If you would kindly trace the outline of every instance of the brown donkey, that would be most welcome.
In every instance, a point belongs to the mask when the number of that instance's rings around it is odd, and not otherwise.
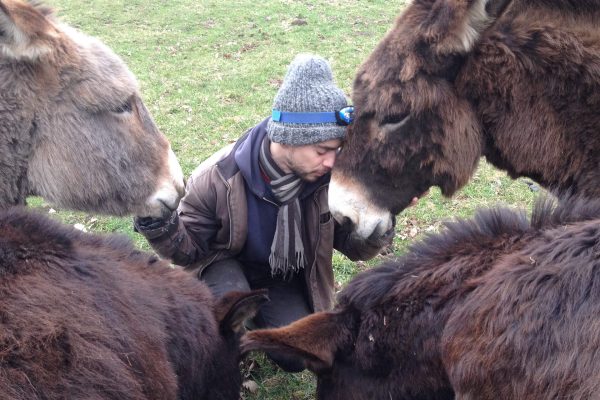
[[[322,400],[390,400],[451,400],[494,400],[498,399],[541,400],[555,399],[586,400],[600,398],[600,239],[600,202],[567,200],[554,211],[550,202],[538,204],[529,223],[524,213],[503,209],[480,211],[474,219],[448,223],[445,230],[415,245],[401,259],[365,272],[353,279],[340,295],[338,305],[333,311],[314,314],[283,328],[250,332],[242,340],[243,351],[260,350],[300,357],[317,376],[317,399]]]
[[[206,285],[183,270],[169,268],[167,263],[152,255],[140,252],[125,237],[87,234],[38,214],[16,207],[0,212],[0,399],[23,400],[74,399],[134,400],[238,400],[241,386],[239,336],[243,323],[267,297],[263,292],[231,293],[220,300],[214,299]]]
[[[0,0],[0,208],[25,203],[26,195],[37,194],[62,207],[86,211],[117,215],[130,214],[160,216],[176,208],[183,193],[183,174],[166,138],[159,130],[141,100],[138,86],[134,77],[121,60],[103,44],[57,21],[46,7],[17,0]]]
[[[347,143],[336,164],[331,187],[332,212],[339,221],[347,218],[356,225],[356,233],[362,237],[385,232],[392,224],[392,217],[432,186],[439,186],[445,196],[450,196],[467,182],[475,170],[481,156],[513,177],[529,176],[547,188],[561,192],[566,191],[594,198],[600,197],[600,40],[600,0],[414,0],[401,14],[392,28],[356,73],[353,92],[355,119],[349,130]]]

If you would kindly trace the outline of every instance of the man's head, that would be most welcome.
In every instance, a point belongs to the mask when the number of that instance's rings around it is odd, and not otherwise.
[[[268,136],[272,143],[272,152],[275,159],[286,172],[294,172],[304,180],[313,181],[331,171],[339,148],[345,136],[347,123],[338,112],[348,106],[346,98],[342,90],[335,85],[329,63],[321,57],[307,54],[299,54],[291,63],[273,104],[273,115],[267,126]]]

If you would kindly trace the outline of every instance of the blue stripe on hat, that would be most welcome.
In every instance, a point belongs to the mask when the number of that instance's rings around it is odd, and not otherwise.
[[[346,125],[352,123],[352,114],[354,110],[353,106],[348,106],[339,111],[329,112],[286,112],[274,109],[272,111],[272,120],[277,122],[284,123],[309,124],[336,123],[342,125]]]
[[[309,124],[332,123],[336,123],[337,121],[335,112],[286,112],[274,109],[272,113],[272,120],[277,122],[286,123]]]

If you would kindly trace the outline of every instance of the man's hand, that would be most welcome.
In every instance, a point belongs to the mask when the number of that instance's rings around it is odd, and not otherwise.
[[[395,233],[395,219],[394,217],[392,227],[382,235],[380,234],[374,233],[366,239],[361,238],[353,232],[353,224],[349,219],[345,219],[343,223],[339,225],[339,232],[335,233],[346,238],[343,245],[337,248],[340,250],[353,261],[362,260],[368,260],[379,254],[382,249],[391,246]]]
[[[365,245],[373,248],[378,250],[382,250],[384,248],[391,246],[393,242],[393,238],[395,237],[395,218],[393,218],[393,224],[391,228],[382,235],[378,235],[374,233],[368,238],[365,241]]]
[[[159,228],[167,224],[168,220],[169,219],[150,217],[134,217],[134,226],[139,230],[151,230]]]
[[[176,224],[178,215],[175,210],[172,214],[164,218],[150,217],[144,217],[136,216],[133,221],[134,225],[134,231],[141,233],[149,239],[154,238],[160,236],[168,230],[169,225]]]

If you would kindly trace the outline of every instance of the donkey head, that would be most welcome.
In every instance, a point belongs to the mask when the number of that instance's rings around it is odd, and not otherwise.
[[[379,319],[374,315],[365,316],[356,315],[349,309],[335,312],[313,314],[285,327],[275,329],[251,331],[242,338],[242,351],[246,352],[256,350],[293,357],[303,360],[305,366],[317,376],[317,400],[346,400],[398,398],[403,399],[430,399],[450,400],[454,398],[454,394],[440,365],[416,361],[429,356],[410,352],[412,343],[405,343],[378,335],[383,331],[366,331],[358,326],[365,323],[364,318],[371,318],[371,322],[385,328],[385,324],[392,325],[385,318]],[[389,327],[387,334],[392,335],[397,328]],[[411,354],[403,358],[402,354]]]
[[[356,233],[364,238],[376,233],[381,234],[392,226],[392,216],[408,206],[413,198],[420,196],[431,186],[439,185],[445,195],[449,195],[466,183],[475,169],[482,150],[479,125],[468,101],[459,97],[453,84],[466,56],[480,36],[507,7],[509,0],[416,0],[400,15],[394,26],[359,69],[354,82],[353,99],[355,110],[354,121],[349,130],[347,142],[336,163],[331,184],[332,212],[338,221],[348,217],[356,226]]]
[[[142,101],[136,80],[120,58],[100,42],[56,21],[49,9],[16,0],[0,0],[0,174],[0,208],[23,202],[28,194],[37,194],[58,205],[74,209],[120,215],[129,214],[160,216],[175,208],[183,192],[183,174],[165,136],[160,132]]]

